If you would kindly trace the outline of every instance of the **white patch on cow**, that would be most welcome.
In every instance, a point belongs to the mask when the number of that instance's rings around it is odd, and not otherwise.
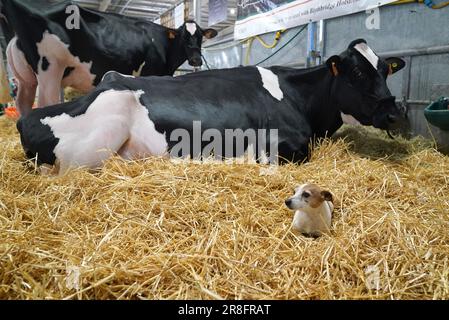
[[[105,160],[117,153],[127,159],[136,159],[151,156],[165,156],[168,146],[165,135],[158,132],[148,115],[148,111],[140,102],[139,98],[145,92],[141,91],[134,92],[129,90],[123,91],[109,90],[101,93],[87,109],[85,113],[75,117],[64,113],[54,117],[47,117],[40,122],[50,127],[54,135],[59,141],[54,150],[55,155],[60,166],[60,173],[64,173],[68,168],[81,166],[91,168],[99,168]]]
[[[284,95],[280,87],[279,82],[278,76],[271,71],[267,69],[259,67],[257,67],[261,76],[264,88],[276,99],[280,101],[283,99]]]
[[[193,36],[197,30],[197,26],[196,23],[194,23],[188,22],[190,23],[186,23],[186,28],[189,33]]]
[[[360,43],[356,45],[355,46],[354,48],[368,60],[373,66],[377,71],[378,65],[379,57],[375,54],[371,48],[365,43]]]
[[[353,117],[353,116],[342,113],[341,112],[341,116],[343,123],[351,125],[362,125],[358,120]]]
[[[70,75],[63,79],[54,79],[54,81],[62,81],[62,87],[70,86],[82,92],[87,92],[93,89],[93,82],[96,76],[90,72],[92,66],[92,62],[81,62],[79,58],[72,55],[68,49],[68,45],[62,42],[59,37],[46,31],[45,31],[43,35],[42,41],[36,44],[41,60],[39,66],[39,75],[44,78],[41,85],[46,85],[45,74],[49,74],[48,78],[53,79],[55,75],[62,75],[67,67],[74,68]],[[43,56],[49,61],[50,65],[48,70],[44,71],[41,68]]]

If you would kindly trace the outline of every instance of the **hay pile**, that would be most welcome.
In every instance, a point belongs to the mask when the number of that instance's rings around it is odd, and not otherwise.
[[[31,164],[25,164],[20,144],[12,121],[0,117],[0,299],[210,299],[449,299],[449,158],[440,154],[421,141],[389,141],[376,130],[346,128],[340,135],[352,135],[362,130],[361,140],[351,144],[341,139],[323,142],[313,153],[311,162],[301,166],[287,165],[274,170],[259,165],[174,163],[158,159],[129,163],[116,159],[108,162],[102,171],[95,173],[79,170],[57,178],[42,177],[36,174]],[[333,223],[333,234],[315,240],[294,235],[290,230],[292,214],[283,204],[284,199],[292,194],[295,184],[311,181],[331,190],[337,199]],[[396,153],[394,158],[380,157],[374,146],[380,142]],[[362,146],[366,149],[360,154],[356,149]]]

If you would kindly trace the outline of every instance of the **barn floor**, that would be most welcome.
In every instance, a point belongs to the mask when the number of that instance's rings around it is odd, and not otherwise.
[[[176,163],[159,159],[130,163],[116,159],[108,162],[104,169],[96,173],[79,170],[57,178],[42,177],[35,173],[32,163],[26,163],[13,121],[0,117],[0,299],[335,299],[449,299],[449,158],[440,154],[423,141],[388,140],[378,130],[362,128],[344,128],[338,135],[347,138],[324,142],[313,153],[312,161],[302,166],[287,165],[276,170],[259,165]],[[294,235],[290,230],[292,215],[282,201],[291,194],[295,185],[306,181],[315,182],[331,191],[337,199],[332,234],[315,240]]]

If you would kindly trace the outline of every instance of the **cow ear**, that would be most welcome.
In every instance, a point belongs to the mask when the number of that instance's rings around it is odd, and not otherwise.
[[[406,62],[403,60],[399,58],[394,57],[390,57],[390,58],[385,59],[385,61],[389,67],[389,75],[391,75],[402,69],[406,66]]]
[[[339,69],[341,64],[341,60],[340,56],[336,55],[334,55],[327,60],[326,63],[329,69],[334,76],[338,76],[339,74]]]
[[[321,194],[322,199],[326,201],[330,201],[333,202],[333,198],[332,194],[328,191],[322,191]]]
[[[211,39],[215,37],[216,35],[217,37],[217,31],[213,29],[204,29],[206,30],[202,30],[203,36],[208,39]]]
[[[168,29],[167,32],[168,38],[171,39],[175,39],[177,34],[176,30],[172,29]]]

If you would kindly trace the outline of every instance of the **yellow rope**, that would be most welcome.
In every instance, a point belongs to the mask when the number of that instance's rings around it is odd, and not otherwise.
[[[252,37],[248,39],[247,38],[246,44],[247,42],[247,48],[245,60],[245,65],[248,65],[249,63],[250,58],[250,54],[254,40],[257,39],[261,44],[263,46],[268,49],[272,49],[276,47],[279,42],[280,39],[282,34],[287,30],[285,29],[276,32],[276,34],[272,44],[268,44],[259,36]]]
[[[283,32],[285,32],[285,29],[284,29],[277,32],[276,33],[275,37],[272,44],[267,44],[260,36],[256,36],[256,38],[265,48],[270,49],[275,48],[278,43],[280,39]]]

